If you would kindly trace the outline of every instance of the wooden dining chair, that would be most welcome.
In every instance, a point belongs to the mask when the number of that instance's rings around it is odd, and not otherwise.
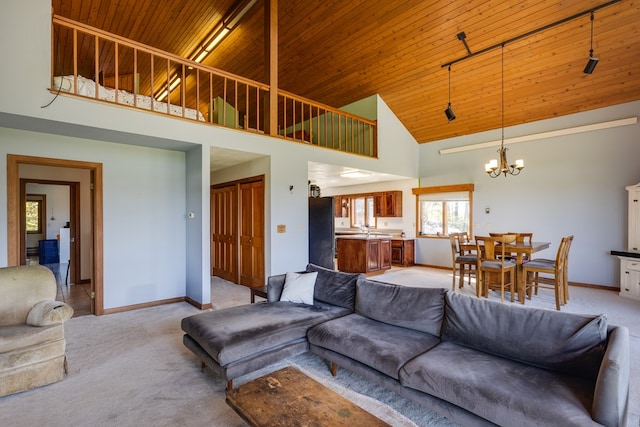
[[[504,302],[504,294],[506,289],[510,290],[511,302],[513,302],[514,298],[516,282],[515,278],[516,264],[514,260],[507,259],[506,244],[515,241],[515,235],[504,234],[497,236],[491,236],[485,237],[479,236],[475,236],[477,257],[476,280],[477,294],[487,297],[490,288],[499,286],[501,294],[501,301]]]
[[[460,244],[465,242],[465,238],[464,233],[449,233],[449,238],[451,247],[453,275],[452,284],[452,291],[455,291],[456,277],[456,272],[458,273],[459,279],[459,288],[464,287],[464,277],[468,276],[469,285],[471,282],[471,276],[475,274],[475,269],[477,262],[477,257],[473,255],[461,250]]]
[[[509,232],[506,234],[514,234],[516,237],[515,242],[518,243],[523,243],[532,244],[533,234],[532,232]],[[525,254],[523,254],[523,262],[528,262],[528,256]],[[515,256],[511,255],[511,259],[515,259]]]
[[[554,261],[546,259],[533,259],[523,265],[523,273],[525,280],[528,298],[531,298],[532,293],[537,295],[539,287],[549,288],[554,290],[556,310],[560,310],[562,305],[566,304],[567,300],[565,292],[567,278],[566,271],[569,250],[573,236],[568,236],[562,238]]]

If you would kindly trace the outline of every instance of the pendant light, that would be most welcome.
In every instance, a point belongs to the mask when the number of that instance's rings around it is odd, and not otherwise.
[[[503,174],[506,178],[507,174],[514,175],[518,175],[524,167],[524,163],[522,159],[516,160],[514,164],[509,165],[507,161],[506,154],[507,149],[504,146],[504,96],[504,42],[501,46],[501,105],[501,146],[498,151],[499,155],[499,160],[494,159],[485,164],[485,171],[491,178],[495,178]]]

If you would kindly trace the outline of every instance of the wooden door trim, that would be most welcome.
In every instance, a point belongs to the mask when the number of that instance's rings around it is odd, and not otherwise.
[[[93,236],[91,276],[92,289],[95,294],[94,305],[94,315],[104,315],[103,286],[104,267],[103,262],[103,226],[102,163],[90,162],[7,154],[7,232],[8,266],[17,266],[20,262],[20,185],[19,168],[20,164],[59,167],[77,169],[88,169],[91,174],[93,188],[91,192],[92,208],[90,213],[93,218]]]

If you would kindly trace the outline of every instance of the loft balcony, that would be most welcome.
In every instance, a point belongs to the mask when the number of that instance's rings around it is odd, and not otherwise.
[[[248,132],[261,133],[291,141],[369,157],[377,158],[377,122],[298,96],[268,85],[216,69],[53,14],[53,35],[51,92],[73,96],[77,96],[169,116],[175,119],[195,121],[204,125],[222,126]],[[275,105],[271,105],[271,91],[277,91]],[[275,122],[269,118],[273,113],[277,118]]]

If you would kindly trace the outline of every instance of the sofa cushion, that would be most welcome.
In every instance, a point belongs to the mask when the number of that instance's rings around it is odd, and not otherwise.
[[[606,347],[607,320],[604,316],[590,316],[510,305],[470,297],[447,291],[442,337],[443,341],[451,341],[493,354],[541,367],[595,379]]]
[[[356,273],[346,273],[328,269],[314,264],[308,264],[306,268],[306,272],[317,272],[318,274],[314,291],[314,299],[330,304],[345,308],[353,311],[355,303],[356,280],[363,275]]]
[[[439,337],[444,313],[444,300],[445,290],[441,288],[421,288],[402,286],[364,279],[357,282],[356,303],[355,312],[381,322],[425,332]]]
[[[326,308],[288,302],[250,304],[197,314],[183,319],[181,325],[183,330],[195,341],[215,360],[222,366],[305,337],[308,328],[316,324],[350,313],[350,311],[339,307]]]
[[[588,379],[551,371],[503,358],[450,342],[444,341],[434,348],[410,361],[401,369],[399,375],[401,384],[443,399],[499,425],[508,426],[569,426],[582,427],[599,425],[592,420],[590,413],[594,382]]]
[[[408,361],[439,343],[440,339],[432,334],[379,322],[357,314],[352,314],[317,325],[310,329],[307,336],[310,344],[334,351],[364,364],[398,380],[398,371]]]
[[[313,305],[314,301],[314,289],[317,276],[317,272],[307,273],[302,274],[293,272],[287,272],[283,290],[279,301],[288,301],[296,303],[301,303],[309,305]]]

